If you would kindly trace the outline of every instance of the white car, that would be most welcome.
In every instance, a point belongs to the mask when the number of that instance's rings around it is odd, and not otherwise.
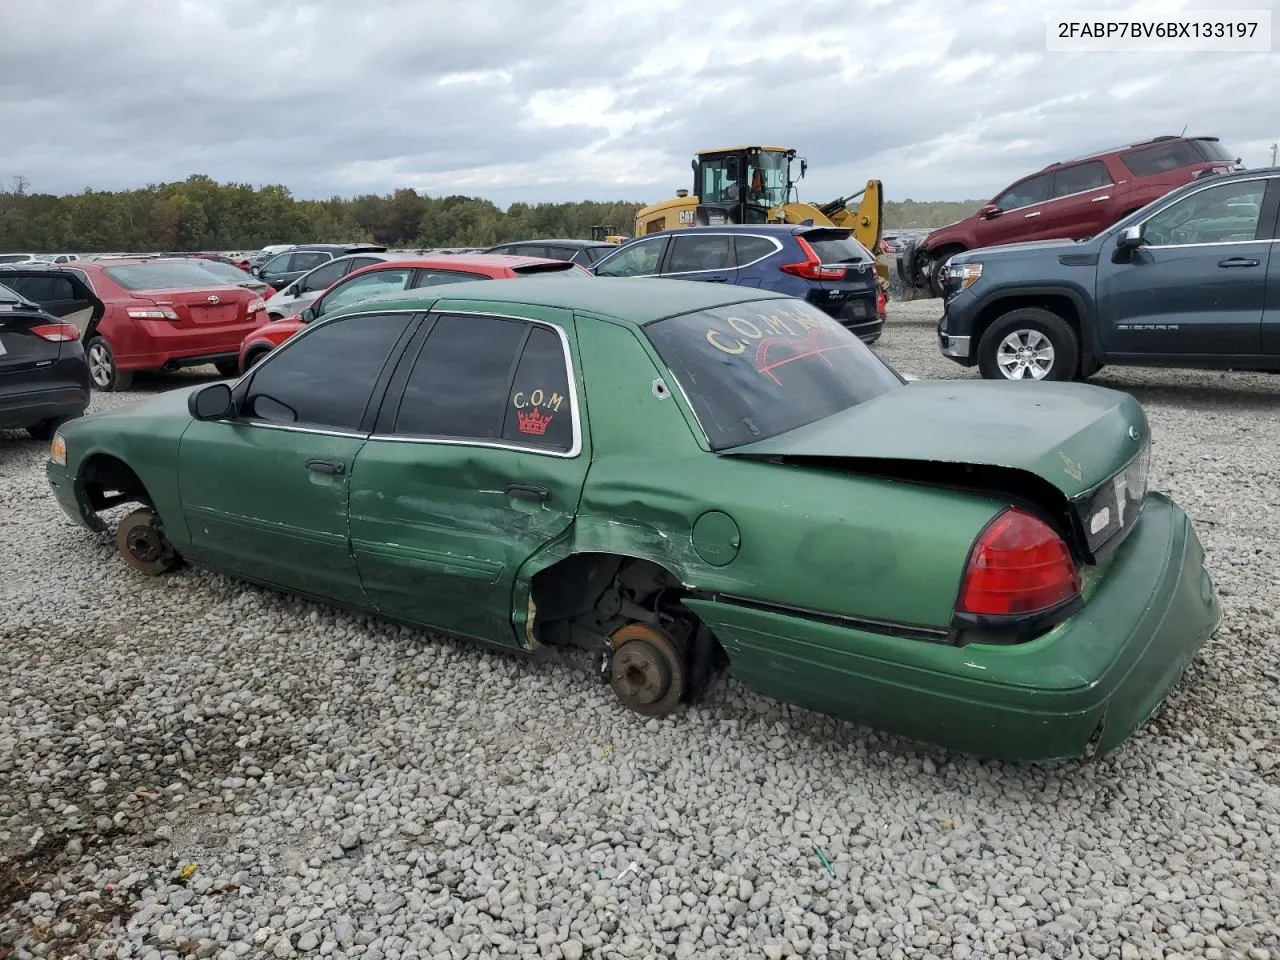
[[[376,252],[361,253],[339,257],[313,269],[286,286],[265,302],[267,313],[271,321],[298,315],[320,297],[325,291],[349,272],[377,263],[414,255],[410,253]]]

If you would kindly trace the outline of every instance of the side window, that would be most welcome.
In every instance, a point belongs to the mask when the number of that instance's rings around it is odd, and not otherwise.
[[[1054,181],[1053,197],[1060,197],[1091,190],[1109,185],[1112,181],[1105,164],[1101,161],[1091,161],[1070,167],[1063,168],[1056,171]]]
[[[779,248],[771,241],[762,237],[736,235],[735,240],[737,265],[742,266],[749,265],[773,254]]]
[[[573,428],[566,358],[560,337],[550,329],[536,325],[531,327],[512,382],[501,435],[504,440],[514,443],[531,445],[567,452],[573,445]]]
[[[418,271],[412,285],[414,288],[425,287],[476,280],[487,280],[492,278],[482,274],[457,271],[423,268]]]
[[[407,281],[413,271],[408,268],[377,270],[351,279],[340,284],[320,299],[315,306],[315,316],[321,316],[353,304],[405,289]]]
[[[315,270],[304,278],[300,284],[300,292],[304,293],[322,291],[327,289],[343,276],[347,269],[346,261],[332,262],[325,266]]]
[[[5,284],[11,289],[37,304],[47,304],[59,301],[73,301],[77,298],[72,284],[66,277],[52,276],[32,275],[34,276],[15,276],[4,280]]]
[[[672,239],[672,252],[664,273],[676,273],[727,269],[733,265],[733,255],[731,245],[731,238],[727,235],[702,235],[691,233],[687,235],[678,235]]]
[[[579,248],[549,245],[545,247],[545,253],[543,254],[546,258],[567,261],[571,261]]]
[[[993,202],[1002,210],[1009,211],[1048,200],[1050,175],[1040,175],[1020,182],[1007,190]]]
[[[1266,181],[1261,179],[1220,184],[1189,195],[1149,218],[1143,226],[1143,236],[1149,246],[1162,246],[1207,243],[1225,243],[1249,241],[1256,239]]]
[[[323,252],[305,251],[293,254],[293,258],[290,268],[290,272],[309,271],[328,262],[333,258],[328,254]]]
[[[292,268],[292,263],[294,254],[290,253],[283,253],[272,258],[265,263],[261,268],[261,272],[271,274],[277,274],[289,272]]]
[[[492,440],[500,438],[513,363],[527,331],[525,322],[492,317],[441,314],[420,352],[406,382],[393,427],[395,433],[435,437]]]
[[[376,381],[395,344],[411,320],[411,313],[355,316],[320,327],[292,342],[287,348],[273,352],[255,368],[244,402],[245,416],[262,420],[344,430],[358,430]]]
[[[346,273],[350,273],[368,266],[378,263],[385,262],[383,259],[374,257],[354,257],[346,261],[349,265],[346,270]]]
[[[598,276],[616,277],[656,275],[668,238],[664,236],[635,242],[618,251],[607,261],[602,261],[596,272]]]

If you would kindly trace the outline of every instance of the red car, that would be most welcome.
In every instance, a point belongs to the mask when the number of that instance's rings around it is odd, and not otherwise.
[[[924,240],[904,252],[903,270],[916,287],[930,286],[935,296],[941,296],[940,269],[953,254],[982,247],[1038,240],[1088,238],[1172,190],[1199,177],[1238,169],[1238,160],[1213,137],[1185,137],[1165,136],[1051,165],[1009,186],[969,217],[930,232]]]
[[[238,349],[245,336],[265,322],[264,299],[246,288],[225,283],[197,264],[153,259],[122,259],[99,261],[79,261],[59,267],[81,277],[105,306],[102,317],[85,328],[83,339],[93,385],[103,391],[128,390],[136,371],[174,369],[213,363],[224,377],[238,373]]]
[[[300,315],[269,322],[253,331],[244,339],[239,352],[240,371],[245,371],[312,320],[343,307],[375,297],[407,289],[470,281],[572,273],[595,279],[589,271],[569,261],[511,255],[468,254],[464,255],[408,256],[392,259],[355,270],[330,287]]]

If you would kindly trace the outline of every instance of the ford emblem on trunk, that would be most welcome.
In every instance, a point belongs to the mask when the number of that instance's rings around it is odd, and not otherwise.
[[[219,303],[219,297],[216,295],[209,295],[207,301],[211,304],[215,304]],[[1133,434],[1133,430],[1131,427],[1131,435]]]
[[[1131,439],[1135,441],[1139,440],[1139,432],[1136,426],[1130,425],[1128,429],[1128,434]]]

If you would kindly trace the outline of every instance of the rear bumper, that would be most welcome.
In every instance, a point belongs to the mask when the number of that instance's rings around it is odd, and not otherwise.
[[[1188,663],[1219,626],[1222,611],[1203,563],[1203,550],[1184,512],[1167,498],[1152,493],[1140,522],[1089,586],[1082,611],[1038,639],[1008,648],[974,644],[963,647],[869,633],[829,623],[710,601],[685,601],[705,619],[730,655],[734,676],[765,694],[880,729],[972,754],[1016,761],[1044,761],[1106,754],[1126,740],[1159,706]]]
[[[144,337],[131,330],[128,342],[118,345],[110,330],[102,331],[115,352],[117,367],[124,371],[174,369],[238,359],[241,344],[247,336],[267,322],[266,312],[258,312],[259,321],[209,329],[173,327],[161,321],[139,321],[138,325],[146,330]]]

